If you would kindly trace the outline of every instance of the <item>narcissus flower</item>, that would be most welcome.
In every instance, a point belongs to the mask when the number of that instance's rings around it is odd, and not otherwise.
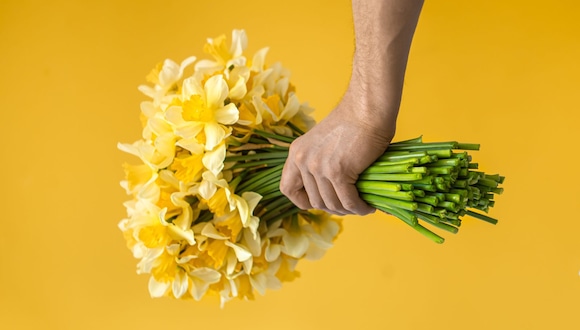
[[[268,66],[266,60],[267,48],[260,49],[248,63],[244,54],[248,41],[244,30],[233,30],[231,43],[223,36],[209,39],[203,50],[211,57],[197,62],[195,57],[190,57],[179,64],[167,59],[152,71],[146,79],[154,86],[139,86],[140,90],[151,99],[141,103],[142,139],[130,144],[119,144],[120,149],[139,158],[143,164],[124,165],[126,177],[121,184],[132,199],[126,202],[127,216],[119,224],[129,247],[138,260],[137,273],[150,275],[149,290],[152,297],[172,296],[179,299],[201,299],[207,294],[219,295],[222,304],[234,298],[254,299],[255,293],[264,294],[267,289],[279,289],[283,281],[291,281],[300,275],[295,269],[299,259],[310,257],[320,257],[331,245],[340,230],[340,221],[331,217],[296,209],[279,191],[281,168],[279,159],[271,163],[259,158],[265,153],[287,152],[288,143],[283,140],[311,127],[313,122],[308,105],[299,102],[288,71],[279,64]],[[192,75],[184,76],[185,68],[194,64]]]

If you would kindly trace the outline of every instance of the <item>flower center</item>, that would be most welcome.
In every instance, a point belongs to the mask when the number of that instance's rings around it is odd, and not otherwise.
[[[200,95],[194,95],[188,100],[183,103],[183,118],[188,121],[207,122],[211,122],[214,118],[213,111],[207,108]]]

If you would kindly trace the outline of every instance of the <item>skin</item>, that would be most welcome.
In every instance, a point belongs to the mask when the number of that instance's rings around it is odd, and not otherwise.
[[[355,214],[362,215],[372,213],[376,210],[360,199],[355,184],[360,173],[373,163],[387,148],[395,133],[397,116],[401,99],[404,77],[411,43],[423,2],[418,0],[352,0],[352,6],[356,41],[352,75],[346,92],[339,104],[328,116],[312,129],[291,144],[288,159],[284,167],[280,187],[281,192],[301,209],[318,209],[339,215]]]

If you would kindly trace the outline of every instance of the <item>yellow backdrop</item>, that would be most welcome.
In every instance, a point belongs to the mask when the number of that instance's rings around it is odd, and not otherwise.
[[[577,170],[580,70],[580,6],[577,1],[426,1],[412,48],[396,140],[423,135],[426,140],[458,140],[483,144],[475,157],[485,171],[506,175],[505,191],[490,214],[501,220],[497,226],[466,218],[459,234],[437,246],[394,218],[380,214],[364,217],[347,217],[343,234],[322,261],[300,263],[301,278],[252,302],[234,301],[221,310],[215,300],[196,302],[149,298],[146,277],[135,274],[135,263],[116,225],[126,215],[122,204],[127,198],[118,183],[123,177],[122,162],[135,160],[115,149],[117,141],[132,142],[140,137],[139,104],[145,98],[136,89],[153,66],[167,57],[180,61],[190,55],[200,55],[204,40],[243,27],[249,35],[249,53],[270,45],[269,62],[280,61],[291,70],[300,98],[317,108],[316,118],[321,119],[336,105],[347,84],[353,47],[353,35],[349,1],[168,1],[67,0],[43,1],[0,0],[0,168],[2,224],[0,231],[0,329],[11,329],[347,329],[580,329],[577,312],[580,305],[579,175]]]

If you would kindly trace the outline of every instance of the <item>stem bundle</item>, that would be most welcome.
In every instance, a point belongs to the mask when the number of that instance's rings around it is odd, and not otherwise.
[[[392,143],[386,152],[361,174],[356,185],[362,199],[377,209],[395,216],[436,243],[444,243],[444,238],[426,228],[424,224],[452,233],[457,233],[463,216],[467,215],[494,224],[498,221],[485,215],[494,204],[494,195],[503,193],[503,188],[498,187],[506,179],[498,174],[490,175],[478,170],[478,163],[471,163],[471,157],[467,151],[479,150],[480,145],[454,142],[424,143],[421,137],[415,139]],[[255,131],[251,139],[255,148],[246,148],[237,154],[228,156],[224,162],[231,163],[234,176],[243,175],[243,179],[236,189],[236,193],[252,191],[262,194],[263,198],[255,211],[262,221],[272,222],[302,212],[279,192],[279,186],[283,165],[288,156],[288,143],[303,133],[295,130],[295,137],[281,136],[269,132]]]

